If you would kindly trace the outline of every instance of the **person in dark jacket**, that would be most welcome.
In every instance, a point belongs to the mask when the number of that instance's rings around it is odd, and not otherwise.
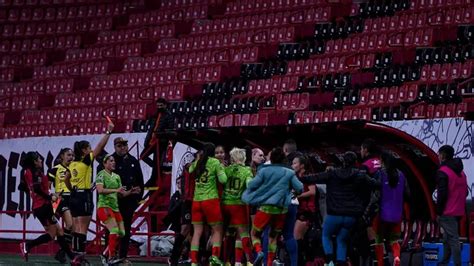
[[[147,123],[149,127],[144,143],[144,150],[140,157],[143,158],[153,153],[153,165],[150,183],[154,185],[156,183],[156,179],[161,171],[171,171],[171,166],[163,164],[165,152],[167,148],[171,132],[169,131],[174,129],[174,116],[168,109],[168,102],[163,98],[159,98],[156,102],[156,112],[152,118]]]
[[[334,255],[336,255],[336,262],[341,265],[344,265],[346,261],[347,244],[349,233],[359,217],[363,214],[365,208],[360,189],[368,186],[375,189],[380,183],[366,175],[365,171],[356,168],[357,155],[353,152],[346,152],[343,157],[344,159],[344,164],[342,168],[338,168],[330,169],[326,172],[305,176],[299,179],[304,183],[313,184],[327,184],[327,196],[326,201],[328,214],[324,222],[323,229],[323,247],[326,257],[327,263],[334,265]],[[334,254],[332,239],[333,234],[337,236],[337,252]]]
[[[111,155],[114,157],[116,165],[114,172],[120,176],[122,186],[124,186],[127,191],[139,188],[141,193],[135,193],[125,197],[121,197],[118,199],[119,209],[123,219],[125,232],[125,236],[121,238],[119,255],[122,260],[126,262],[131,233],[132,218],[142,198],[144,189],[144,183],[143,176],[139,161],[129,153],[128,141],[120,137],[114,138],[114,144],[115,152]]]
[[[438,154],[441,165],[436,175],[437,185],[437,199],[436,206],[438,217],[439,226],[444,230],[443,239],[443,256],[442,261],[437,265],[448,265],[452,254],[454,265],[461,265],[461,254],[459,242],[459,234],[458,229],[459,219],[465,214],[466,202],[466,197],[468,193],[467,178],[463,170],[463,165],[462,160],[458,158],[454,158],[454,148],[448,145],[444,145],[439,149]]]
[[[296,156],[302,155],[301,152],[298,152],[297,147],[296,141],[292,139],[287,139],[289,140],[286,140],[283,146],[283,150],[285,154],[287,161],[289,167],[291,167],[293,160]]]

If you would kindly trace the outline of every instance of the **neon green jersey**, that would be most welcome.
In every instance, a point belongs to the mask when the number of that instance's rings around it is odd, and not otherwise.
[[[227,179],[224,169],[223,165],[217,159],[210,157],[207,162],[204,172],[200,176],[196,176],[195,182],[194,201],[202,201],[219,198],[217,186],[217,180],[221,183],[225,183]],[[190,174],[195,171],[198,161],[194,161],[189,169]]]
[[[222,198],[223,200],[223,204],[228,205],[246,205],[242,202],[241,197],[243,193],[246,188],[247,183],[253,178],[253,176],[251,168],[241,165],[237,164],[233,164],[225,168],[225,173],[227,177],[227,181],[224,189]]]
[[[117,189],[122,187],[120,176],[114,173],[110,174],[104,170],[103,170],[98,173],[96,180],[96,185],[103,185],[104,188],[109,189]],[[99,194],[98,199],[97,207],[108,207],[117,212],[119,211],[118,204],[118,193],[111,193],[109,194]]]

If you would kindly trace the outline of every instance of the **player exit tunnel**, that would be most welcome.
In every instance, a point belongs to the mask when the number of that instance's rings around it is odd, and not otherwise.
[[[341,154],[351,149],[360,155],[360,145],[365,138],[371,138],[378,142],[384,149],[391,150],[398,158],[398,167],[406,174],[411,192],[411,197],[406,215],[406,219],[413,222],[413,231],[408,234],[417,234],[420,241],[431,229],[436,216],[432,195],[435,188],[435,175],[438,163],[437,153],[417,139],[397,129],[381,124],[361,121],[307,125],[242,128],[221,128],[217,130],[187,131],[178,134],[178,141],[182,142],[197,148],[203,142],[211,142],[223,145],[229,149],[234,146],[243,147],[247,145],[261,148],[266,152],[277,146],[281,146],[285,140],[291,138],[297,142],[298,150],[302,151],[309,155],[314,171],[323,171],[327,165],[341,165]],[[465,235],[466,230],[462,229],[462,235]]]

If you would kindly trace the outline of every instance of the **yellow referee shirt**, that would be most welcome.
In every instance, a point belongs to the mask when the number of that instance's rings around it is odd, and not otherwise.
[[[54,182],[55,190],[56,193],[62,193],[60,192],[68,193],[70,192],[65,183],[65,181],[66,173],[71,171],[69,169],[61,164],[59,164],[55,166],[48,172],[48,175],[51,181]]]
[[[71,184],[73,187],[77,187],[77,189],[91,189],[92,185],[92,165],[94,158],[92,153],[86,156],[79,161],[72,161],[69,167],[71,174]]]

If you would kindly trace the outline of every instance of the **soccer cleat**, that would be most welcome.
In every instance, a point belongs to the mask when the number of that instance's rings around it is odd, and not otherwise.
[[[25,242],[21,242],[23,243],[20,243],[20,246],[21,254],[25,261],[28,261],[28,251],[26,247],[26,243]]]
[[[103,266],[104,266],[108,265],[107,261],[107,257],[105,255],[101,254],[99,255],[100,259],[100,260]]]
[[[66,263],[67,261],[66,256],[66,252],[63,250],[61,249],[55,254],[54,259],[55,259],[62,264]]]
[[[259,252],[258,253],[253,263],[253,264],[258,266],[259,265],[261,264],[264,257],[264,253],[261,251]]]
[[[249,262],[247,262],[246,266],[253,266],[253,263]]]
[[[223,265],[227,266],[231,266],[231,263],[229,262],[227,262]],[[237,266],[237,262],[236,265]]]
[[[108,265],[118,265],[118,263],[122,262],[122,259],[121,258],[113,257],[108,260]]]
[[[219,258],[215,256],[211,256],[209,260],[210,263],[209,264],[213,266],[224,266],[224,264]]]

